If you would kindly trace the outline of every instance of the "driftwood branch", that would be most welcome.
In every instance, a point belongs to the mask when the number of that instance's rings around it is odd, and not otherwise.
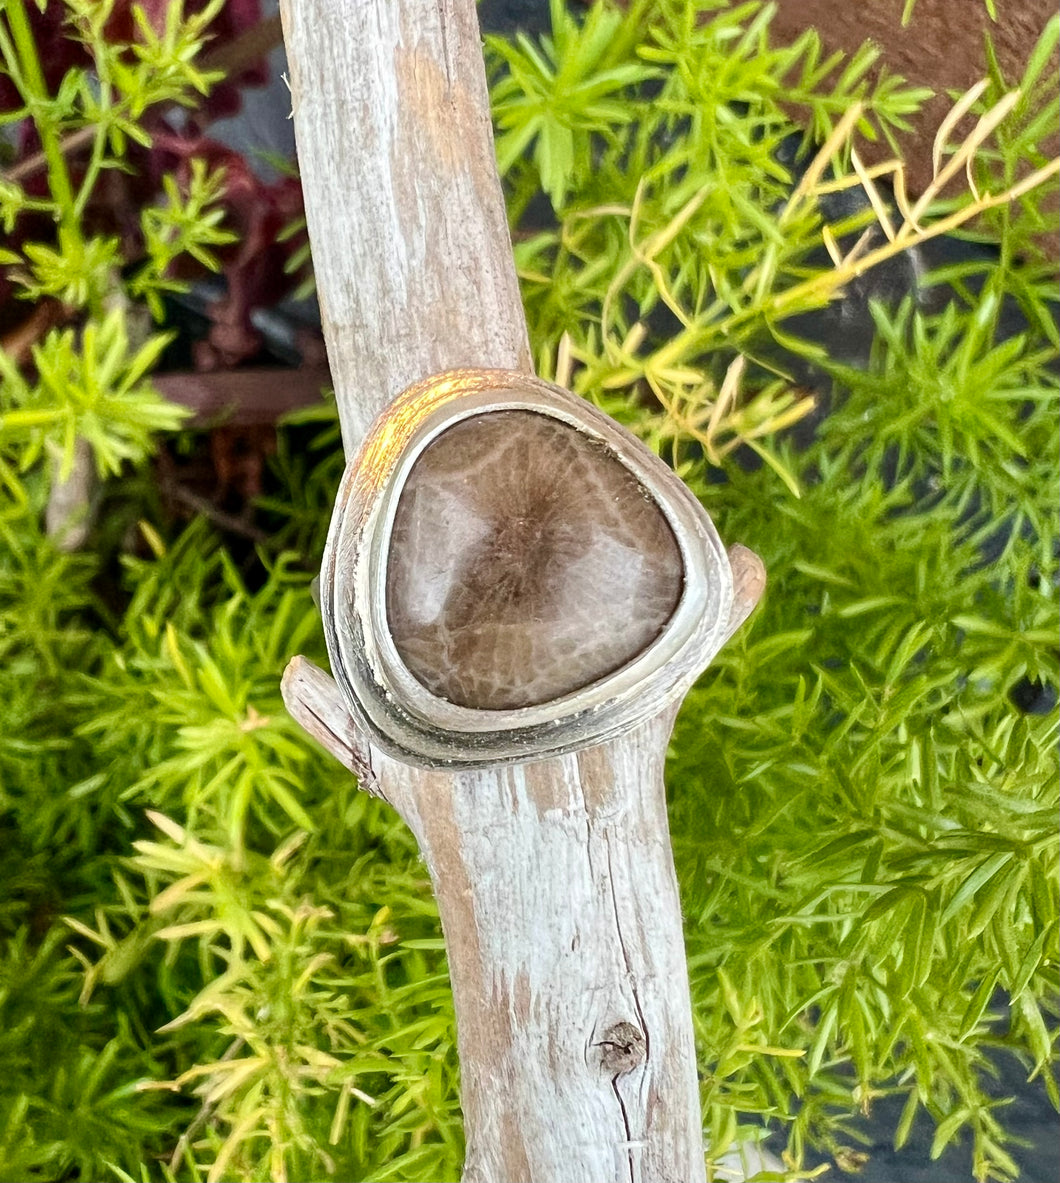
[[[330,677],[303,659],[296,659],[284,680],[285,701],[295,718],[347,767],[368,779],[397,808],[420,842],[438,899],[457,1008],[467,1149],[464,1183],[512,1183],[522,1180],[586,1183],[704,1179],[701,1124],[679,902],[668,837],[661,767],[675,711],[671,710],[612,743],[553,760],[464,771],[423,770],[369,751]]]
[[[418,838],[437,896],[452,974],[467,1140],[465,1183],[696,1183],[705,1179],[701,1115],[679,903],[667,825],[661,770],[678,697],[725,639],[745,619],[762,591],[763,571],[744,547],[726,553],[694,497],[627,433],[569,395],[534,380],[497,172],[474,0],[281,0],[300,167],[325,336],[349,460],[321,576],[322,609],[335,681],[303,659],[294,659],[283,682],[287,707],[304,728],[400,813]],[[410,477],[454,425],[475,425],[500,412],[520,432],[529,412],[550,419],[545,434],[598,467],[605,482],[624,468],[630,518],[652,516],[677,565],[678,604],[642,653],[552,701],[514,699],[501,708],[428,685],[405,665],[390,612],[394,603],[447,607],[437,580],[452,578],[455,597],[476,607],[459,580],[484,536],[529,547],[531,570],[562,581],[564,555],[594,541],[592,523],[547,548],[564,507],[530,460],[515,481],[499,474],[509,499],[538,484],[549,516],[535,525],[485,489],[471,518],[457,479],[453,512],[437,519],[453,540],[432,550],[431,563],[454,564],[417,586],[421,544],[432,540],[435,514],[419,499],[403,534],[393,525]],[[606,495],[601,499],[600,554],[640,560],[623,539],[623,516]],[[518,680],[527,670],[501,653],[494,658]],[[503,638],[520,631],[517,612],[498,629]],[[414,582],[395,588],[393,571]]]
[[[281,11],[288,57],[298,153],[321,314],[348,457],[353,455],[369,424],[400,391],[430,374],[462,366],[490,366],[530,371],[530,353],[498,176],[475,6],[468,0],[297,0],[283,0]]]
[[[328,674],[306,658],[299,656],[292,659],[284,673],[281,690],[284,702],[289,712],[305,731],[357,777],[361,788],[375,795],[381,795],[378,779],[372,767],[371,744],[358,727],[345,704],[334,681]]]

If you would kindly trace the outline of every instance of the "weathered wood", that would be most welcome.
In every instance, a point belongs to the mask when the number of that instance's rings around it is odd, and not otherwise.
[[[423,774],[404,765],[382,767],[383,783],[407,782],[415,806],[405,816],[426,855],[446,935],[454,992],[460,1001],[458,1040],[462,1069],[462,1099],[468,1135],[465,1183],[534,1179],[570,1183],[653,1180],[695,1181],[704,1178],[701,1120],[679,900],[668,839],[662,767],[673,710],[615,741],[558,759],[479,770]]]
[[[748,618],[763,594],[766,582],[766,571],[761,559],[757,554],[741,544],[734,544],[728,548],[728,556],[732,572],[733,584],[733,601],[722,644],[728,641]]]
[[[322,321],[348,456],[352,456],[368,425],[397,393],[429,374],[464,366],[493,366],[530,371],[530,354],[498,176],[475,5],[469,0],[282,0],[281,8],[288,59],[298,155]]]
[[[360,460],[355,458],[369,425],[403,389],[433,373],[466,366],[530,371],[529,353],[494,160],[474,0],[281,0],[299,156],[324,330],[351,468],[344,483],[321,585],[330,653],[344,686],[297,657],[284,678],[284,696],[292,715],[404,818],[418,839],[437,894],[453,980],[467,1140],[465,1183],[698,1183],[705,1178],[701,1118],[679,904],[666,818],[661,771],[676,702],[659,684],[644,715],[628,714],[629,726],[585,733],[606,738],[543,760],[539,750],[509,751],[487,766],[424,768],[397,742],[381,748],[387,729],[364,730],[365,709],[342,667],[362,660],[352,605],[361,590],[343,590],[348,551],[338,544],[351,503],[375,511],[371,492],[390,480],[409,427],[401,403],[385,417]],[[726,559],[706,518],[687,535],[702,534],[721,584],[695,594],[725,625],[706,624],[710,653],[748,614],[761,591],[761,565],[741,548]],[[648,465],[615,436],[608,444],[631,467]],[[685,490],[671,490],[671,522],[690,510]],[[401,677],[378,701],[403,711]],[[438,699],[439,734],[459,719]],[[688,658],[678,665],[682,690],[692,675]]]
[[[522,1179],[558,1183],[694,1183],[705,1178],[698,1090],[679,900],[668,837],[662,767],[675,711],[671,709],[617,740],[554,760],[460,771],[416,769],[373,751],[343,707],[335,683],[310,663],[297,658],[284,680],[284,697],[294,717],[356,773],[371,765],[369,785],[391,802],[416,834],[431,874],[445,933],[457,1010],[467,1148],[464,1183],[513,1183]]]
[[[417,768],[387,756],[358,728],[332,678],[301,657],[286,672],[282,692],[292,716],[361,780],[362,787],[390,802],[415,833],[431,874],[447,943],[457,1018],[468,1151],[464,1183],[694,1183],[705,1178],[699,1100],[679,899],[669,843],[662,772],[675,706],[605,744],[544,761],[459,770]],[[731,548],[735,590],[725,635],[731,635],[753,608],[764,586],[760,560],[744,547]]]

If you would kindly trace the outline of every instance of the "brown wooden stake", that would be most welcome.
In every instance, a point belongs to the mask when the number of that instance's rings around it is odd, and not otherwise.
[[[661,768],[680,695],[758,601],[762,564],[742,547],[725,553],[707,516],[673,474],[626,432],[574,397],[533,378],[493,149],[474,0],[303,0],[282,3],[301,173],[325,334],[349,460],[321,573],[322,610],[335,680],[303,659],[293,659],[283,684],[293,717],[403,816],[420,843],[438,899],[453,980],[467,1140],[464,1183],[694,1183],[705,1179],[701,1117],[679,901],[667,826]],[[569,602],[587,618],[573,630],[554,607]],[[504,447],[476,453],[475,439],[495,440],[499,423]]]

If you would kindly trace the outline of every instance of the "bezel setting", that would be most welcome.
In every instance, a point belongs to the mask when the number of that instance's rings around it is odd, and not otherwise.
[[[331,524],[321,571],[321,607],[332,672],[353,715],[383,752],[413,764],[430,767],[481,766],[548,758],[608,740],[677,701],[724,643],[733,599],[733,576],[728,557],[708,514],[678,477],[630,433],[590,404],[557,386],[522,373],[499,370],[459,370],[433,376],[410,387],[376,420],[344,475]],[[518,409],[550,416],[598,441],[633,475],[665,517],[678,544],[683,568],[683,589],[677,606],[657,637],[631,661],[598,680],[549,702],[506,710],[482,710],[456,705],[430,691],[412,675],[399,657],[386,616],[386,574],[394,517],[404,485],[422,452],[449,427],[475,416]]]

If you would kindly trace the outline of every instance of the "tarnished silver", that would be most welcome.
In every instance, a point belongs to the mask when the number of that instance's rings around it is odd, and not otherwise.
[[[336,503],[321,571],[321,610],[332,671],[353,716],[384,752],[424,767],[473,767],[542,759],[605,742],[677,702],[717,652],[746,613],[734,599],[733,566],[707,513],[678,477],[630,433],[594,407],[561,388],[519,372],[468,369],[448,372],[420,381],[399,396],[372,425],[361,448],[346,470]],[[385,582],[392,526],[400,494],[418,457],[444,430],[469,417],[523,409],[555,418],[602,443],[635,477],[664,514],[677,540],[683,565],[683,591],[673,615],[653,643],[623,667],[581,689],[547,703],[510,710],[481,710],[458,706],[430,692],[407,670],[395,647],[386,616]]]

